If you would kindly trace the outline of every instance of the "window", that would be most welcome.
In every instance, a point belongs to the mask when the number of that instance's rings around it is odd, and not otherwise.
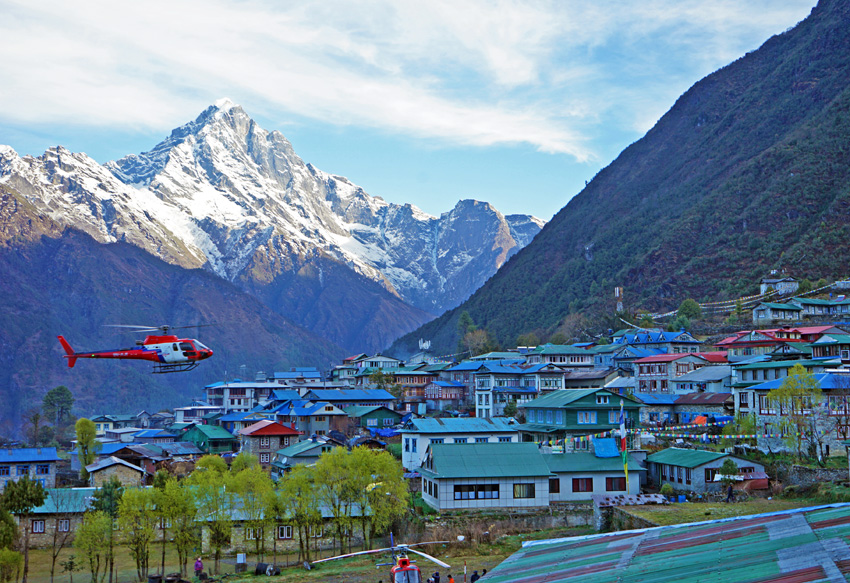
[[[314,527],[310,525],[309,530],[309,536],[314,538],[318,538],[322,537],[323,533],[323,531],[322,527],[316,527],[314,530]]]
[[[417,438],[413,438],[411,441],[412,447],[412,452],[415,453],[417,452],[417,446],[418,440]]]
[[[511,442],[511,437],[500,437],[498,438],[499,442]]]
[[[683,481],[683,468],[681,467],[677,467],[676,470],[676,479],[678,483],[682,483]]]
[[[596,424],[596,411],[578,411],[578,424]]]
[[[378,419],[367,419],[366,422],[367,427],[377,427],[378,423]]]
[[[5,466],[0,466],[0,476],[9,476],[10,474],[10,466],[3,465]]]
[[[560,493],[560,478],[550,478],[549,483],[549,488],[550,494],[555,493]]]
[[[245,540],[253,540],[262,539],[262,529],[260,528],[254,529],[256,528],[245,528]]]
[[[440,444],[444,443],[444,438],[432,438],[431,440],[431,444]]]
[[[742,391],[739,395],[739,406],[744,407],[748,407],[748,393]]]
[[[517,483],[513,485],[513,497],[516,499],[526,499],[535,497],[535,485],[532,483]]]
[[[561,426],[564,422],[564,412],[561,410],[557,410],[555,413],[555,423]]]
[[[277,539],[292,539],[293,535],[292,526],[290,525],[280,525],[277,529]]]
[[[58,532],[70,532],[70,519],[59,519],[57,522],[57,528]]]
[[[468,442],[468,438],[454,438],[454,443],[466,443]]]
[[[619,411],[617,410],[609,410],[608,415],[608,422],[611,424],[618,424],[619,422]]]
[[[476,437],[475,439],[475,443],[486,443],[488,442],[488,438],[486,437]]]
[[[666,480],[668,475],[668,471],[667,470],[668,466],[665,464],[660,464],[660,475],[662,480]]]
[[[45,533],[45,520],[32,520],[32,533]]]
[[[593,492],[593,478],[572,478],[572,492]]]
[[[260,463],[269,463],[270,461],[270,453],[260,453],[259,458]]]
[[[404,438],[404,451],[406,452],[410,452],[410,438]]]
[[[609,396],[607,395],[597,395],[596,398],[596,403],[599,404],[608,404],[609,402]]]
[[[738,471],[739,471],[739,474],[752,473],[756,470],[753,466],[746,466],[744,467],[740,467]]]
[[[49,472],[50,468],[48,464],[40,464],[36,466],[36,474],[39,475],[44,475],[49,474]]]
[[[717,468],[706,468],[704,472],[705,474],[705,481],[706,483],[713,482],[717,473]]]
[[[685,483],[687,484],[691,484],[692,475],[692,471],[691,468],[686,468],[685,471]]]
[[[266,448],[270,447],[270,438],[268,437],[262,437],[260,438],[260,442],[259,444],[261,448]]]
[[[24,476],[29,475],[29,465],[18,465],[17,468],[17,475],[20,476]]]
[[[606,478],[606,491],[610,492],[617,491],[626,491],[626,480],[624,476],[622,477],[610,477]]]
[[[546,414],[546,423],[550,425],[553,421],[553,411],[547,409]]]
[[[454,500],[489,499],[499,499],[499,488],[498,484],[486,484],[484,485],[455,485],[453,494]]]

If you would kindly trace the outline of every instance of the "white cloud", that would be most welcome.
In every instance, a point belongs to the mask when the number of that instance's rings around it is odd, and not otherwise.
[[[0,120],[17,123],[75,124],[167,131],[222,95],[234,96],[251,112],[255,106],[340,125],[355,125],[454,143],[481,146],[524,142],[545,152],[565,153],[581,161],[594,158],[593,127],[610,119],[611,110],[630,128],[650,125],[689,84],[804,17],[815,1],[649,1],[640,3],[531,1],[370,0],[353,4],[336,0],[290,3],[215,0],[126,2],[94,1],[67,3],[0,0]]]

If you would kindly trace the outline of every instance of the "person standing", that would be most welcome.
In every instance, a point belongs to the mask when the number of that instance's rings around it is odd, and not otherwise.
[[[438,571],[434,571],[436,572],[433,575],[433,579],[434,583],[440,583],[440,575]]]
[[[200,578],[200,575],[203,569],[203,563],[200,557],[198,557],[194,565],[194,569],[195,575],[196,577]]]
[[[470,579],[470,583],[476,583],[480,577],[477,570],[474,570],[472,575]]]
[[[448,574],[447,583],[455,583],[455,581],[452,575],[450,574]]]

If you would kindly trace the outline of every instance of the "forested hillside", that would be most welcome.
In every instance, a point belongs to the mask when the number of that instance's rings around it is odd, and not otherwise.
[[[390,351],[399,354],[413,352],[418,338],[431,339],[436,352],[454,352],[457,348],[459,316],[465,311],[499,344],[512,346],[519,334],[535,330],[552,332],[570,313],[611,314],[614,285],[626,288],[627,308],[672,309],[689,296],[701,300],[724,299],[755,291],[758,280],[771,269],[780,267],[799,277],[828,278],[847,276],[850,245],[850,5],[846,0],[823,0],[802,23],[691,87],[643,138],[625,150],[556,215],[528,247],[524,248],[464,304],[397,341]]]

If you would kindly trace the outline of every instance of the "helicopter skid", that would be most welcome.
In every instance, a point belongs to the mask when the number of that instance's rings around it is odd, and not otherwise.
[[[198,367],[200,361],[191,361],[193,362],[173,363],[169,364],[159,363],[154,363],[153,374],[159,374],[190,371]]]

